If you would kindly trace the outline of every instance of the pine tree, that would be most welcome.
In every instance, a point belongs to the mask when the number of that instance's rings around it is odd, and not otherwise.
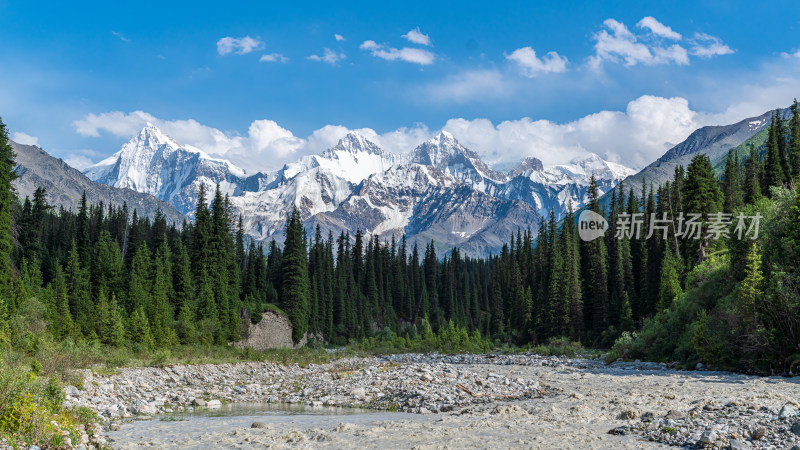
[[[305,336],[309,321],[309,282],[307,268],[307,257],[303,234],[303,229],[299,211],[295,208],[292,212],[287,223],[285,234],[286,236],[282,261],[282,284],[281,301],[284,308],[292,325],[294,343],[298,342]]]
[[[712,168],[710,160],[706,154],[700,154],[693,158],[688,168],[688,174],[684,189],[685,204],[689,213],[701,214],[703,222],[709,222],[709,215],[720,211],[721,207],[719,185]],[[709,241],[705,238],[707,229],[705,224],[700,232],[699,247],[694,247],[697,252],[695,256],[698,262],[705,260],[705,251]]]
[[[758,155],[754,146],[750,144],[750,152],[748,158],[745,163],[745,176],[743,190],[744,203],[749,204],[753,204],[761,197],[760,176],[761,170]]]
[[[722,181],[723,203],[723,211],[727,213],[731,213],[743,205],[743,196],[741,186],[739,162],[737,153],[730,149],[727,157]]]
[[[4,317],[7,312],[4,300],[10,297],[11,270],[12,236],[11,238],[12,215],[15,199],[14,189],[11,183],[17,177],[13,170],[15,165],[14,159],[15,155],[12,148],[8,142],[8,134],[5,125],[0,117],[0,327],[4,322]]]
[[[789,143],[790,163],[794,179],[800,179],[800,109],[796,98],[794,101],[790,109],[791,111],[791,115],[789,133],[790,134]]]
[[[602,238],[587,242],[583,241],[581,260],[585,262],[583,278],[583,290],[585,298],[585,326],[593,332],[594,338],[598,338],[608,325],[608,279],[605,242]],[[590,179],[588,208],[598,214],[604,215],[598,203],[599,193],[595,178],[593,174]]]
[[[772,116],[767,143],[767,155],[764,168],[765,172],[765,183],[762,187],[764,195],[769,195],[769,188],[775,186],[782,186],[784,181],[784,171],[781,163],[782,159],[779,142],[783,138],[777,134],[780,132],[779,126],[780,120],[776,112]]]
[[[669,308],[675,298],[679,296],[682,292],[677,270],[677,264],[674,257],[671,252],[669,247],[667,247],[661,266],[661,270],[658,297],[658,303],[657,308],[659,311]]]
[[[145,348],[150,349],[154,349],[154,344],[149,323],[143,307],[140,305],[134,310],[129,319],[128,326],[128,338],[130,342],[141,345]]]
[[[764,278],[762,272],[762,261],[758,245],[754,242],[747,257],[746,276],[739,289],[739,297],[746,320],[753,322],[757,320],[757,309],[758,303],[763,293],[761,286]]]

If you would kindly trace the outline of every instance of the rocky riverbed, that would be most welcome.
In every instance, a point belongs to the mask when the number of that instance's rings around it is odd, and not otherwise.
[[[84,371],[84,389],[66,387],[68,404],[89,406],[104,418],[112,447],[133,448],[141,445],[177,448],[279,446],[433,447],[437,448],[482,447],[637,448],[668,445],[719,448],[762,448],[789,449],[800,443],[800,380],[771,377],[764,378],[719,372],[680,372],[655,363],[616,363],[609,365],[597,360],[544,357],[529,354],[511,355],[411,355],[342,359],[329,363],[302,367],[267,362],[123,369],[110,376]],[[269,418],[255,428],[225,417],[204,422],[201,428],[192,419],[171,423],[163,418],[235,403],[260,404],[300,404],[316,407],[355,407],[388,411],[377,415],[356,415],[310,420],[299,416],[293,420]],[[152,419],[143,435],[143,422],[130,423],[130,419]]]

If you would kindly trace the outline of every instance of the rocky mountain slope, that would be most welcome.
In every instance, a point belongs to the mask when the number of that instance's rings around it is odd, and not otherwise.
[[[186,219],[174,206],[150,195],[125,188],[117,188],[94,182],[79,171],[71,167],[62,160],[55,158],[37,146],[24,145],[9,141],[16,155],[16,171],[18,178],[12,183],[20,198],[31,197],[38,186],[46,189],[48,203],[56,207],[62,206],[66,209],[76,210],[80,202],[82,194],[85,190],[89,203],[122,206],[126,202],[131,213],[135,208],[140,216],[154,217],[157,210],[161,209],[168,222],[180,224]]]
[[[349,133],[334,146],[318,155],[307,156],[276,171],[250,175],[227,161],[209,156],[199,149],[182,145],[150,124],[112,156],[84,171],[93,180],[116,187],[126,187],[154,195],[189,215],[193,213],[200,184],[212,191],[218,183],[243,218],[245,231],[257,239],[281,239],[288,212],[297,207],[309,229],[317,225],[336,234],[360,229],[368,235],[405,235],[413,242],[423,243],[433,239],[441,250],[457,246],[472,256],[498,252],[511,233],[519,228],[536,231],[540,217],[553,209],[558,216],[562,216],[570,203],[576,208],[585,203],[590,176],[595,175],[603,192],[634,171],[619,165],[606,162],[593,153],[564,165],[545,167],[537,159],[529,158],[508,173],[497,172],[483,162],[478,154],[464,147],[449,133],[443,132],[409,152],[400,154],[386,151],[357,133]]]

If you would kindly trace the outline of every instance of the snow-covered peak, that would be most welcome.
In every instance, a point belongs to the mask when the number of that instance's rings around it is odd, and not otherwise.
[[[548,184],[556,184],[575,183],[587,185],[593,174],[597,181],[607,181],[615,183],[635,173],[635,171],[622,165],[606,161],[594,153],[588,153],[572,160],[567,164],[552,165],[537,171],[530,171],[524,175],[535,181]]]
[[[457,141],[453,135],[443,129],[439,134],[418,146],[412,153],[411,161],[416,163],[435,167],[443,172],[453,175],[461,181],[468,181],[479,184],[486,180],[502,182],[506,181],[506,176],[489,168],[476,153],[466,148]]]
[[[527,157],[516,167],[508,173],[511,177],[522,176],[529,176],[533,172],[540,172],[544,170],[543,162],[537,158],[533,157]]]
[[[384,151],[374,143],[355,131],[350,131],[333,147],[323,152],[322,156],[335,159],[338,158],[338,153],[343,152],[355,155],[361,153],[382,155]]]

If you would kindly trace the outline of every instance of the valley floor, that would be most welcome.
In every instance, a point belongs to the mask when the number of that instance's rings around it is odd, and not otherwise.
[[[101,376],[87,372],[83,391],[67,387],[68,401],[75,405],[88,405],[115,423],[106,435],[113,448],[247,448],[252,447],[477,448],[648,448],[666,444],[745,448],[789,448],[800,443],[800,379],[749,376],[720,372],[682,372],[652,363],[615,363],[607,366],[600,361],[520,355],[495,356],[491,355],[399,355],[376,358],[344,358],[331,363],[304,367],[257,363],[124,369],[113,375]],[[237,415],[220,417],[181,416],[187,411],[215,405],[219,403],[260,402],[376,408],[385,412],[335,415],[289,415],[261,416],[258,428],[251,428],[254,419]],[[133,416],[146,421],[117,420]]]

